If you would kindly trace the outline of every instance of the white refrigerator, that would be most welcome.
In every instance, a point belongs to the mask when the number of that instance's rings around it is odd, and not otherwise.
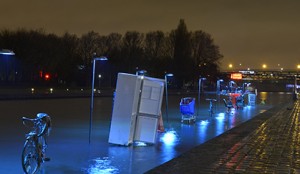
[[[109,143],[115,144],[124,145],[128,146],[135,141],[139,141],[149,143],[155,143],[159,118],[161,111],[161,107],[163,95],[164,87],[164,80],[160,79],[124,73],[119,73],[117,83],[112,116],[109,138]]]

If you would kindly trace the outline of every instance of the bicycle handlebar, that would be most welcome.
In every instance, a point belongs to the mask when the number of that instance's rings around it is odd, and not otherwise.
[[[37,113],[37,118],[32,118],[22,117],[23,125],[24,125],[29,128],[32,128],[34,132],[36,132],[38,136],[41,136],[45,134],[49,135],[51,128],[51,119],[49,115],[42,113],[44,114],[39,113],[38,115]],[[28,126],[25,121],[29,121],[30,122],[34,124],[32,126]],[[39,130],[40,129],[42,130]]]

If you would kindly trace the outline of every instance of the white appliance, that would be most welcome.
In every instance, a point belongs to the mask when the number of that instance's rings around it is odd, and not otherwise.
[[[118,76],[116,91],[114,101],[113,111],[110,131],[109,138],[109,143],[123,145],[127,146],[135,141],[139,141],[149,143],[155,143],[156,134],[157,134],[158,121],[160,114],[163,95],[164,85],[164,80],[160,79],[130,74],[123,73],[119,73]]]

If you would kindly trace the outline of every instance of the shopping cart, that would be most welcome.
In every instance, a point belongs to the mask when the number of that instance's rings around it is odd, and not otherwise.
[[[181,120],[181,122],[185,122],[190,123],[195,122],[196,118],[194,114],[195,106],[195,98],[187,97],[183,98],[182,97],[180,104]]]

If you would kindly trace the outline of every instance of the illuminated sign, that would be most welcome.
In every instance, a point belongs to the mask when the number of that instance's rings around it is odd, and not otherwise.
[[[253,71],[247,70],[249,71],[239,71],[240,73],[245,74],[255,74],[255,72]]]
[[[231,75],[231,79],[238,80],[242,79],[242,73],[232,73]]]

